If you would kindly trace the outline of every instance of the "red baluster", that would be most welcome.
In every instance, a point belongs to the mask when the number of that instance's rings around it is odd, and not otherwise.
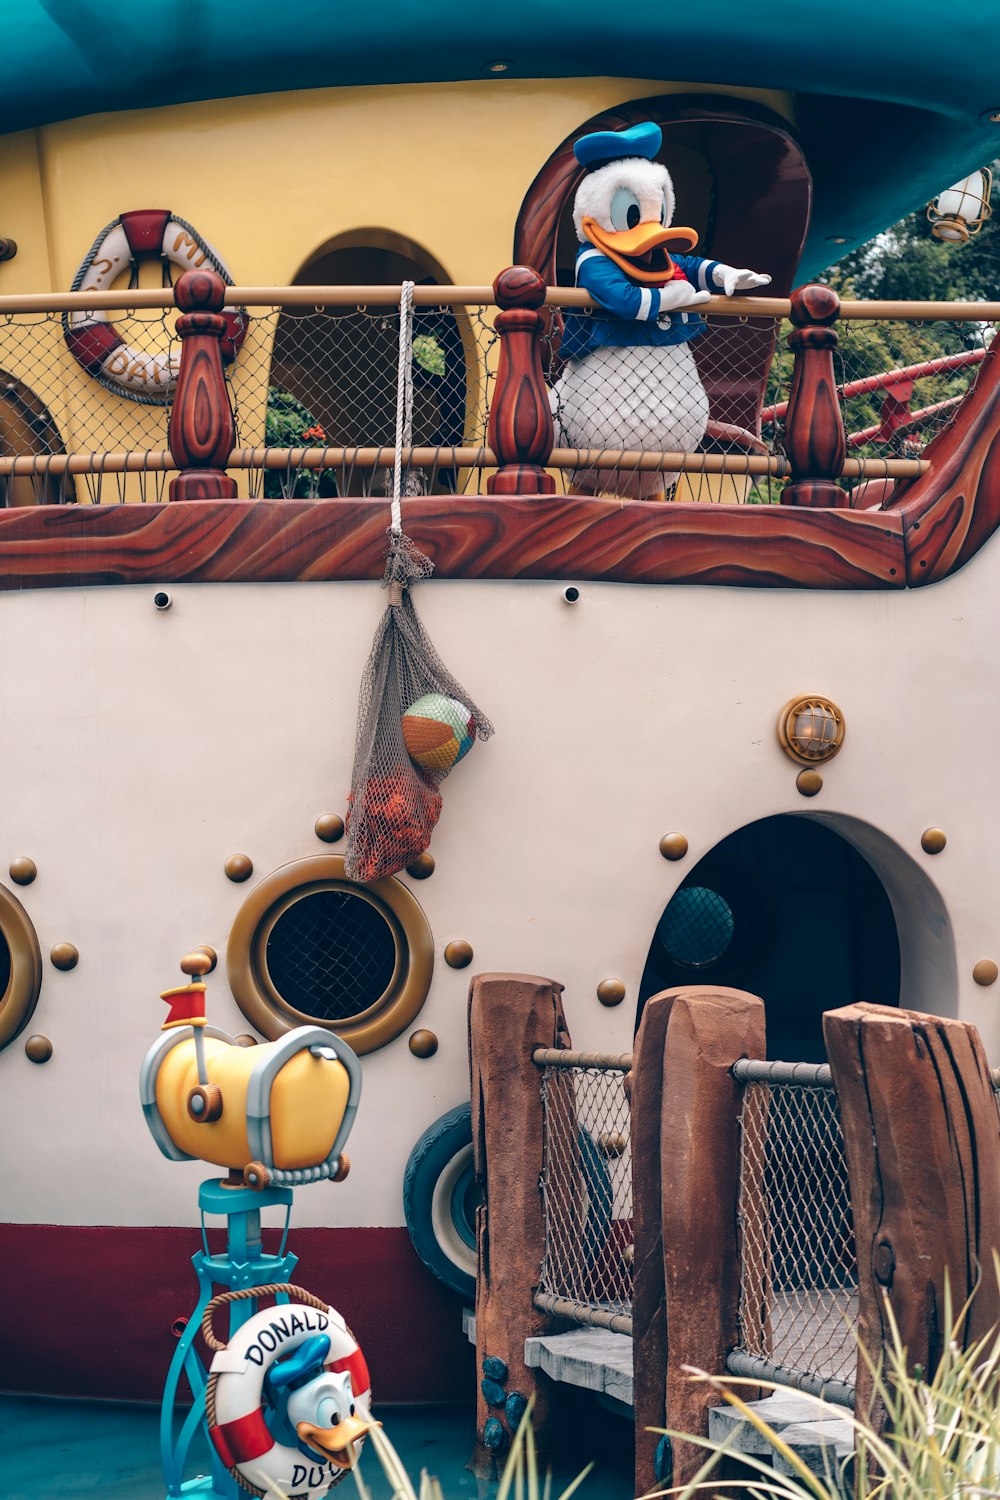
[[[210,269],[184,272],[175,285],[175,300],[183,315],[177,321],[177,333],[182,341],[180,369],[169,421],[168,444],[181,473],[169,485],[170,501],[236,499],[237,483],[224,472],[235,442],[235,428],[223,371],[220,342],[227,331],[227,320],[222,314],[227,288],[221,277]]]
[[[841,474],[846,454],[846,439],[842,409],[838,395],[832,354],[839,337],[832,325],[840,316],[840,298],[830,287],[812,284],[793,292],[791,300],[791,320],[795,326],[787,341],[795,356],[785,427],[785,446],[793,481],[785,486],[781,496],[781,504],[820,508],[849,507],[849,496],[834,480]]]
[[[494,283],[494,295],[501,310],[494,321],[501,340],[495,393],[489,417],[488,440],[497,458],[498,472],[486,482],[489,494],[524,495],[555,494],[555,482],[543,467],[552,450],[554,434],[553,421],[542,366],[540,341],[544,320],[539,310],[545,302],[545,280],[530,267],[514,266],[500,273]]]

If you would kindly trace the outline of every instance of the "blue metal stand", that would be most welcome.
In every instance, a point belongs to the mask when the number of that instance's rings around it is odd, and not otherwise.
[[[247,1500],[210,1444],[211,1474],[185,1481],[183,1477],[190,1446],[200,1426],[205,1432],[205,1394],[208,1372],[194,1344],[205,1308],[218,1289],[236,1290],[289,1281],[298,1257],[286,1251],[293,1190],[273,1187],[259,1192],[240,1187],[228,1188],[219,1178],[203,1181],[198,1192],[203,1247],[191,1258],[199,1283],[199,1299],[179,1340],[167,1376],[161,1406],[160,1435],[162,1461],[169,1497],[223,1497],[227,1500]],[[265,1254],[262,1249],[260,1211],[271,1206],[284,1206],[286,1213],[278,1255]],[[226,1253],[216,1256],[210,1254],[207,1237],[206,1214],[222,1215],[228,1220]],[[256,1297],[228,1304],[229,1337],[258,1311]],[[177,1399],[184,1376],[194,1401],[187,1413],[178,1410]]]

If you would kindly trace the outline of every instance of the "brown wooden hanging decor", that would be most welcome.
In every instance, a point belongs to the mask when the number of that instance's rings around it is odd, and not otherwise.
[[[499,495],[554,495],[556,482],[544,467],[554,443],[554,426],[542,364],[540,342],[545,320],[541,312],[547,291],[543,277],[529,267],[515,265],[502,272],[494,281],[494,294],[500,310],[494,322],[501,341],[495,392],[489,416],[488,441],[498,458],[498,472],[487,480],[488,493]]]
[[[228,500],[237,498],[237,484],[224,470],[235,443],[235,427],[224,377],[220,342],[229,329],[223,313],[227,287],[222,278],[212,270],[186,271],[175,284],[175,300],[182,313],[175,326],[182,343],[180,370],[169,421],[168,443],[180,473],[169,485],[169,500]]]

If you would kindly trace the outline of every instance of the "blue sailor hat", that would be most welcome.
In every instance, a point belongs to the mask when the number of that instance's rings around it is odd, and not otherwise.
[[[589,170],[593,169],[615,160],[639,157],[651,160],[655,158],[662,144],[662,131],[659,125],[652,122],[644,122],[620,131],[603,131],[590,133],[578,139],[574,146],[574,153],[578,162]]]
[[[331,1338],[324,1333],[308,1337],[293,1353],[274,1362],[268,1372],[268,1379],[272,1388],[279,1389],[292,1386],[303,1381],[305,1377],[311,1378],[321,1373],[331,1347]]]

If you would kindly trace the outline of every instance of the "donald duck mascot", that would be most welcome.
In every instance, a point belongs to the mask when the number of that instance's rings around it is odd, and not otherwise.
[[[694,452],[704,436],[709,418],[709,402],[689,345],[707,329],[696,308],[714,293],[729,295],[768,285],[771,277],[687,254],[669,255],[667,243],[693,250],[699,236],[690,228],[672,226],[675,203],[672,181],[665,167],[654,160],[662,144],[661,127],[649,121],[621,131],[591,133],[576,141],[575,157],[587,171],[574,198],[574,222],[581,247],[576,256],[576,284],[587,290],[597,307],[591,316],[569,315],[560,351],[568,366],[552,392],[555,420],[565,446],[584,449]],[[677,474],[581,471],[574,476],[575,493],[611,493],[641,499],[661,499]]]

